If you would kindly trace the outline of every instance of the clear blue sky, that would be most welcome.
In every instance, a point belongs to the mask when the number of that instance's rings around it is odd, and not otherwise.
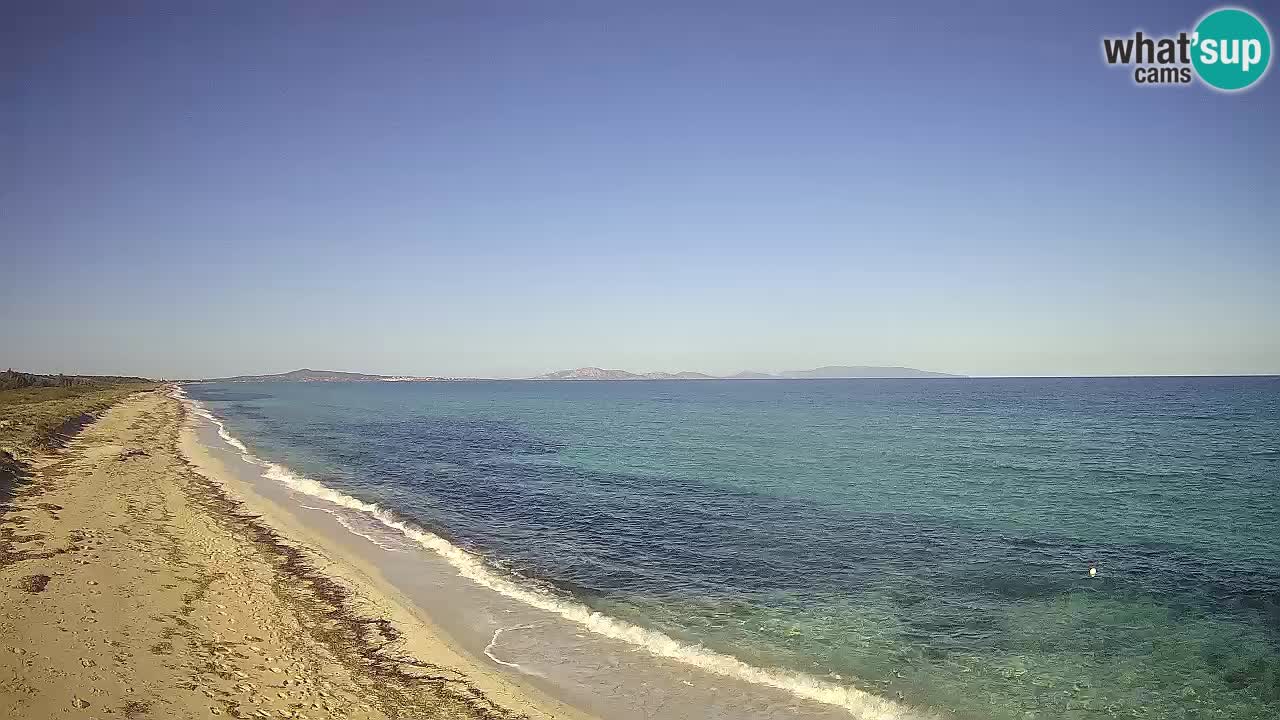
[[[1274,71],[1247,94],[1223,95],[1199,86],[1142,88],[1101,60],[1101,36],[1186,30],[1213,5],[1194,3],[898,3],[459,2],[371,6],[330,3],[218,3],[222,10],[172,11],[137,3],[8,3],[0,40],[0,364],[38,371],[116,372],[179,377],[321,368],[397,373],[516,376],[577,365],[717,372],[840,364],[893,364],[973,374],[1280,373],[1280,76]],[[1280,5],[1254,5],[1276,34]]]

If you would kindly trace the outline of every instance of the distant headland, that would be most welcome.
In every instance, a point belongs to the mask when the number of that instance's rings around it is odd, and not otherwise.
[[[245,375],[230,377],[194,380],[190,382],[325,382],[332,383],[385,381],[392,382],[415,381],[436,381],[449,380],[454,378],[422,376],[391,376],[337,371],[315,370],[306,368],[282,373],[257,375]]]

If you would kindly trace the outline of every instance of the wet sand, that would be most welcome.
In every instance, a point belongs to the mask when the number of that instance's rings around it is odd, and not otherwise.
[[[0,718],[207,718],[213,716],[323,718],[587,718],[584,714],[471,658],[393,593],[384,593],[359,566],[339,561],[287,531],[288,518],[268,519],[241,502],[211,467],[208,453],[199,447],[177,401],[160,392],[139,393],[112,408],[60,450],[37,460],[0,515]]]

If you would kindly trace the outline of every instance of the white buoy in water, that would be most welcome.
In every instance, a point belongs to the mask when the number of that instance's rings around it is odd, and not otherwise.
[[[1091,577],[1095,577],[1097,573],[1097,571],[1096,567],[1092,566],[1089,569],[1089,576]]]

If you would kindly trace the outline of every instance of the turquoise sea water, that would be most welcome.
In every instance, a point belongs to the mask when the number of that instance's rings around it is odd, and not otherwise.
[[[484,555],[497,570],[545,586],[615,617],[767,667],[780,667],[970,718],[1272,718],[1280,716],[1280,380],[1273,378],[386,383],[330,384],[195,384],[186,388],[256,453],[358,498],[377,503]]]

